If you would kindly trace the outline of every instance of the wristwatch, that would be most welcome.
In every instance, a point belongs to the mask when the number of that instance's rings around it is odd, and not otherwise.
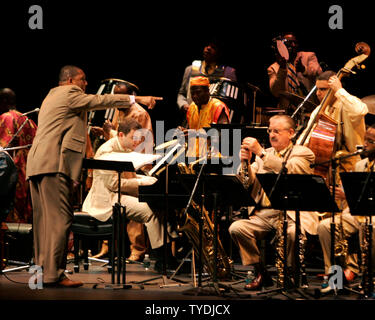
[[[260,153],[259,158],[263,160],[263,159],[266,155],[266,151],[263,149],[262,148],[261,155]]]

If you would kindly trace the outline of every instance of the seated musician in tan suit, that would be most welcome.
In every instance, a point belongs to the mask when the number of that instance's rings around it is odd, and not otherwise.
[[[38,127],[36,135],[28,155],[26,174],[30,182],[30,187],[33,209],[33,223],[35,264],[43,268],[43,281],[45,285],[54,285],[62,287],[76,287],[81,286],[83,282],[70,280],[65,274],[66,264],[67,243],[69,232],[73,219],[72,193],[81,176],[82,162],[86,152],[87,124],[87,111],[118,107],[129,107],[134,101],[146,105],[152,109],[157,101],[163,98],[125,95],[95,95],[85,94],[87,83],[84,71],[76,66],[64,66],[61,70],[59,76],[59,86],[52,88],[42,103],[38,118]]]
[[[321,103],[330,88],[335,96],[324,112],[324,114],[335,120],[338,124],[333,149],[336,150],[336,156],[343,155],[357,151],[357,145],[364,145],[365,128],[365,116],[368,112],[368,106],[358,98],[348,93],[342,86],[341,82],[333,71],[326,71],[318,76],[316,83],[317,90],[316,94]],[[318,230],[320,239],[323,249],[323,253],[325,265],[325,272],[327,275],[331,265],[329,252],[324,249],[327,245],[326,240],[326,232],[330,233],[329,228],[332,219],[328,215],[320,223]],[[358,258],[356,254],[351,254],[346,256],[344,268],[345,280],[352,281],[359,272],[358,262]],[[344,171],[352,171],[356,163],[360,160],[360,155],[341,160],[337,169],[336,184],[340,186],[340,178],[338,173]],[[357,223],[354,218],[344,212],[342,217],[345,225],[351,229],[357,229]],[[307,126],[308,129],[319,109],[319,105],[312,113]],[[300,144],[303,137],[307,134],[306,128],[297,140],[297,144]],[[312,135],[311,131],[308,135],[304,145],[308,146]],[[339,217],[335,219],[336,227],[336,231],[338,228],[337,221],[341,221]],[[345,203],[338,204],[341,210],[345,207]],[[341,190],[337,188],[337,194]],[[324,235],[322,239],[322,232]]]
[[[241,174],[243,181],[248,180],[248,185],[251,191],[252,196],[258,205],[257,209],[254,214],[247,219],[243,219],[233,222],[229,229],[230,234],[235,244],[239,247],[242,264],[253,266],[255,271],[255,278],[253,282],[245,286],[245,290],[257,290],[265,286],[272,285],[272,280],[262,265],[260,259],[260,252],[257,246],[257,240],[264,239],[267,234],[273,230],[277,230],[282,217],[282,211],[272,209],[269,201],[265,193],[256,177],[256,173],[277,173],[281,170],[283,162],[286,161],[287,174],[311,174],[312,170],[309,165],[313,163],[315,158],[313,153],[308,147],[293,145],[292,140],[295,133],[295,123],[289,116],[283,115],[277,115],[270,118],[269,129],[269,140],[272,147],[264,149],[255,138],[249,137],[245,138],[242,143],[240,156],[241,160],[247,162],[248,166],[248,177],[245,177],[242,169]],[[287,231],[288,235],[287,244],[287,263],[288,267],[293,267],[294,261],[295,223],[294,224],[295,213],[287,211],[287,215],[288,227]],[[301,226],[301,234],[305,235],[305,231],[311,234],[317,234],[318,216],[308,212],[300,212]],[[252,153],[256,155],[255,161],[251,164]],[[277,234],[278,238],[283,235]]]
[[[147,176],[124,172],[121,178],[121,203],[125,206],[128,219],[143,224],[145,224],[152,249],[157,249],[156,252],[161,261],[162,256],[163,236],[163,226],[160,222],[160,220],[152,211],[146,202],[138,202],[138,187],[142,185],[150,185],[156,182],[156,178]],[[106,221],[112,216],[113,205],[118,201],[118,177],[116,171],[102,170],[93,170],[93,184],[82,206],[82,211],[86,212],[100,221]],[[118,133],[116,137],[112,138],[99,147],[95,155],[95,159],[106,158],[110,153],[117,152],[121,152],[125,153],[134,151],[141,142],[141,136],[138,136],[142,128],[140,124],[133,119],[127,119],[118,124]]]

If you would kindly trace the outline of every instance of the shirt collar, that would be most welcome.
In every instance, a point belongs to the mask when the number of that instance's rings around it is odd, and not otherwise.
[[[293,146],[292,142],[290,142],[290,144],[285,148],[279,152],[278,152],[275,150],[274,149],[275,155],[276,155],[282,158],[283,158],[289,149]]]
[[[118,148],[121,152],[131,152],[133,151],[129,148],[123,148],[121,144],[120,145],[119,137],[117,136],[115,137]]]

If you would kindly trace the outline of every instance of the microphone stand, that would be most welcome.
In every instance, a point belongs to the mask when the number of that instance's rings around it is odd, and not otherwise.
[[[15,147],[7,148],[4,149],[0,148],[0,151],[8,151],[22,149],[30,148],[32,145],[33,144],[29,144],[27,145]]]
[[[202,283],[203,263],[202,254],[203,256],[203,230],[204,212],[203,212],[205,196],[204,195],[204,182],[202,185],[202,192],[201,209],[198,226],[199,226],[198,236],[199,240],[198,249],[198,286],[192,289],[197,289],[195,295],[199,295],[203,293]],[[197,189],[199,183],[201,179],[202,173],[205,167],[206,162],[203,162],[198,173],[196,180],[189,198],[188,202],[184,211],[184,216],[186,216],[189,209],[193,200],[194,195]],[[191,294],[191,290],[187,290],[185,294]],[[192,253],[192,259],[194,254],[194,250]],[[195,278],[194,281],[195,284]]]
[[[298,112],[303,106],[309,98],[314,92],[316,89],[316,85],[314,85],[314,86],[310,91],[308,94],[300,104],[299,104],[294,112],[291,117],[292,118],[294,119],[295,116]]]
[[[22,124],[19,128],[17,132],[13,135],[11,139],[5,147],[6,148],[8,148],[16,137],[17,137],[20,132],[25,125],[29,120],[29,119],[27,116],[26,118]]]
[[[301,122],[298,127],[296,131],[296,138],[299,134],[299,132],[303,130],[305,126],[304,104],[306,103],[306,102],[314,92],[316,89],[316,85],[314,85],[314,86],[307,95],[302,102],[298,105],[296,109],[292,115],[291,117],[293,120],[301,108]]]
[[[281,175],[286,174],[287,174],[287,171],[286,164],[290,156],[292,149],[293,151],[293,145],[288,152],[288,153],[282,163],[282,166],[277,176],[275,183],[272,188],[269,195],[270,201],[276,186],[277,186],[280,179]]]

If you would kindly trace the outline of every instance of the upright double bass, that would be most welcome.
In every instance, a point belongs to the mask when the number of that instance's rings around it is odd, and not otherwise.
[[[337,150],[336,149],[336,139],[337,129],[339,124],[336,120],[326,114],[325,111],[332,103],[334,95],[333,89],[329,89],[326,94],[321,103],[318,111],[315,115],[312,121],[310,121],[308,126],[299,138],[297,144],[304,145],[310,134],[310,139],[307,145],[315,154],[315,163],[318,164],[322,163],[322,165],[316,165],[314,173],[322,176],[326,178],[329,174],[330,161]],[[356,73],[352,69],[356,67],[361,68],[361,63],[370,55],[370,48],[365,42],[360,42],[355,45],[355,50],[359,55],[349,60],[345,65],[337,74],[339,81],[344,76]]]

